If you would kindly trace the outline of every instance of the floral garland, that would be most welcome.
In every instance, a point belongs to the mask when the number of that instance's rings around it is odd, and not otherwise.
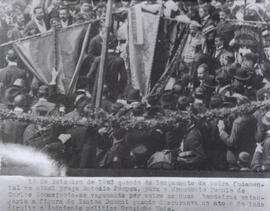
[[[259,109],[265,108],[266,106],[270,106],[270,101],[257,102],[254,102],[242,105],[237,107],[231,108],[213,109],[201,114],[195,116],[194,114],[186,112],[176,111],[166,111],[165,115],[158,114],[151,118],[139,118],[132,115],[125,115],[121,116],[109,114],[101,110],[96,110],[91,112],[88,118],[82,119],[81,121],[77,121],[67,120],[61,117],[43,117],[25,113],[19,114],[7,109],[0,110],[0,120],[14,120],[21,121],[38,124],[59,126],[64,127],[74,127],[83,126],[91,128],[98,129],[104,127],[110,130],[121,128],[126,130],[135,129],[147,130],[148,129],[173,129],[178,127],[181,123],[185,123],[195,118],[199,120],[210,120],[214,118],[222,119],[233,114],[234,115],[245,114],[249,113],[254,112]]]

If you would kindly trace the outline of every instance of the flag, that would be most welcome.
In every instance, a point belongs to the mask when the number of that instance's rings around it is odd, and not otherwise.
[[[150,12],[145,12],[139,11],[137,7],[135,8],[131,8],[129,12],[129,29],[128,33],[129,37],[129,59],[131,75],[131,79],[132,87],[140,90],[143,96],[145,96],[149,93],[150,85],[150,80],[153,64],[154,57],[160,19],[160,13],[159,15],[160,8],[158,9],[158,13],[154,14]],[[144,8],[148,6],[149,5],[144,5]]]
[[[72,26],[68,28],[57,30],[54,35],[54,32],[50,32],[34,37],[14,43],[14,48],[22,60],[31,72],[43,83],[48,85],[50,82],[52,77],[51,73],[53,69],[56,65],[56,70],[60,72],[57,84],[58,89],[61,94],[67,94],[69,91],[69,86],[72,78],[73,78],[75,69],[80,55],[81,55],[81,46],[83,42],[85,35],[87,27],[89,23]]]

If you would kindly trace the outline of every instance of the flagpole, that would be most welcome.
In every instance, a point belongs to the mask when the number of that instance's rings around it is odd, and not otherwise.
[[[246,13],[247,0],[245,0],[244,3],[244,16],[243,18],[245,21]]]
[[[112,15],[112,7],[114,0],[108,0],[107,4],[107,8],[105,24],[105,34],[103,38],[102,49],[100,62],[99,66],[98,77],[97,91],[95,107],[98,108],[101,106],[102,98],[103,85],[104,75],[104,70],[107,58],[108,39],[109,35],[110,26]]]
[[[92,25],[93,24],[89,23],[85,36],[83,42],[82,47],[78,61],[76,66],[75,69],[74,73],[68,88],[68,94],[72,94],[70,93],[74,92],[75,88],[76,81],[77,81],[79,76],[79,72],[83,63],[84,59],[85,52],[88,45],[87,45],[90,38],[90,33]]]

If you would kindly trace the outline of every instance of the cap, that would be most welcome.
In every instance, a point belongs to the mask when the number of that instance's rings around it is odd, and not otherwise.
[[[47,85],[43,85],[39,87],[38,93],[41,94],[49,94],[49,87]]]

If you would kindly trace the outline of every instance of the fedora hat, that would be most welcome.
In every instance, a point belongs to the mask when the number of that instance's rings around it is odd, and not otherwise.
[[[197,98],[202,99],[204,97],[205,93],[205,89],[202,87],[197,87],[194,92],[194,97]]]
[[[264,115],[262,119],[262,123],[265,125],[270,126],[270,111],[268,112]]]
[[[127,98],[127,101],[129,104],[133,102],[139,102],[141,101],[141,97],[140,92],[138,89],[132,89],[130,90],[129,90]]]
[[[165,92],[161,97],[160,102],[162,107],[164,108],[164,107],[173,105],[175,102],[174,97],[172,93],[173,92]]]
[[[245,69],[240,68],[239,67],[236,71],[235,75],[233,77],[238,80],[242,81],[246,81],[250,79],[251,77]]]
[[[246,152],[241,152],[239,155],[238,160],[247,165],[251,165],[250,164],[252,158],[250,154]]]
[[[130,152],[132,152],[132,153],[137,159],[142,161],[147,159],[148,151],[149,151],[147,147],[145,145],[141,144],[137,144],[131,148]]]
[[[210,75],[208,77],[207,76],[205,80],[202,85],[202,86],[206,88],[212,88],[212,89],[216,88],[217,84],[217,82],[214,76]]]
[[[230,83],[231,81],[231,77],[228,72],[224,71],[221,71],[217,73],[216,76],[215,80],[220,83],[221,82],[226,83]]]
[[[246,54],[245,53],[244,57],[246,60],[250,60],[254,62],[255,64],[258,58],[258,56],[254,53],[251,52]]]

